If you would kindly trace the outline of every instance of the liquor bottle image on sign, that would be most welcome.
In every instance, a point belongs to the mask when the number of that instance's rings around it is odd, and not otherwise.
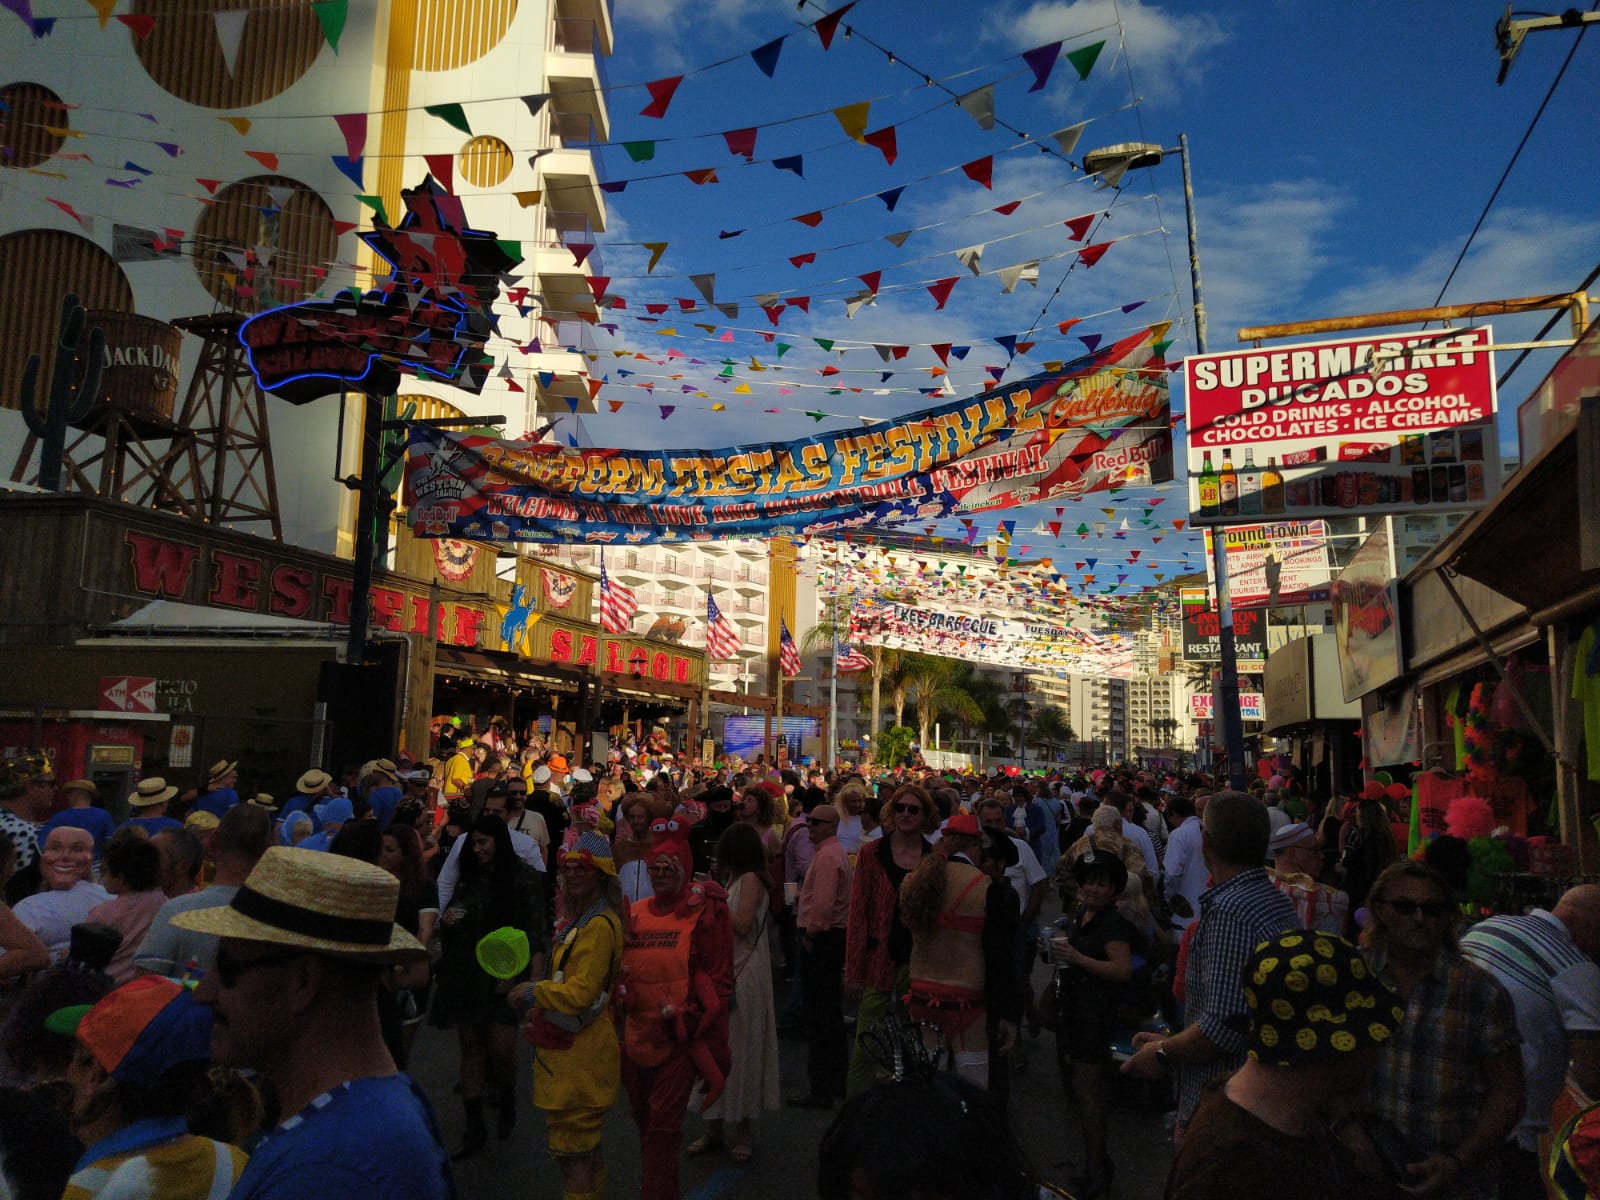
[[[1239,501],[1239,513],[1243,516],[1261,515],[1263,509],[1262,486],[1262,477],[1254,462],[1253,449],[1246,447],[1243,465],[1238,475]]]
[[[1218,511],[1221,516],[1237,516],[1239,512],[1239,499],[1238,476],[1231,460],[1231,450],[1224,450],[1222,465],[1218,481],[1219,505]]]
[[[1285,510],[1285,487],[1282,473],[1278,470],[1276,457],[1269,456],[1266,468],[1262,474],[1261,485],[1262,511],[1266,514],[1282,514]]]
[[[1202,466],[1198,479],[1198,493],[1200,513],[1204,517],[1217,515],[1219,503],[1219,481],[1212,462],[1211,453],[1208,449],[1204,453]]]

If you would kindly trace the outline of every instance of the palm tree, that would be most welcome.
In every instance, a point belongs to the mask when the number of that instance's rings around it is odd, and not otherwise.
[[[920,654],[908,654],[907,688],[914,698],[917,713],[920,744],[927,745],[931,726],[944,714],[958,720],[973,720],[981,717],[981,710],[975,700],[959,686],[960,663],[953,659]]]
[[[912,652],[875,648],[881,650],[882,668],[874,670],[874,714],[878,712],[879,683],[888,685],[894,712],[894,727],[902,726],[911,669]]]
[[[873,736],[877,736],[880,731],[882,685],[886,677],[891,681],[891,689],[899,676],[900,651],[877,645],[871,645],[864,648],[871,661],[870,676],[872,684],[870,718],[870,728]],[[834,621],[835,606],[830,603],[825,606],[822,617],[807,631],[802,640],[802,648],[806,650],[825,648],[831,659],[836,640],[843,640],[849,636],[849,609],[839,612],[840,620]],[[904,688],[897,693],[895,724],[899,725],[904,703]]]
[[[1075,733],[1059,708],[1054,705],[1043,705],[1033,719],[1028,731],[1028,742],[1044,751],[1047,758],[1053,759],[1055,750],[1074,740]]]
[[[1153,719],[1150,724],[1154,732],[1162,739],[1162,747],[1171,748],[1174,737],[1179,726],[1179,722],[1175,718],[1169,717]]]

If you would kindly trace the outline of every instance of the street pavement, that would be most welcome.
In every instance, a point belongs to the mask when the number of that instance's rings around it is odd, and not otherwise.
[[[684,1160],[682,1179],[687,1200],[733,1200],[755,1196],[765,1200],[808,1200],[815,1197],[816,1149],[832,1118],[829,1113],[787,1108],[764,1116],[758,1126],[755,1158],[747,1165],[735,1166],[722,1153]],[[1055,1070],[1053,1035],[1047,1031],[1036,1038],[1023,1034],[1028,1069],[1014,1078],[1010,1111],[1022,1144],[1044,1179],[1065,1188],[1082,1163],[1075,1116]],[[456,1166],[461,1196],[475,1200],[560,1200],[560,1175],[545,1149],[542,1115],[529,1104],[532,1052],[523,1044],[519,1057],[519,1119],[512,1139],[503,1143],[493,1140],[494,1113],[490,1111],[491,1142],[483,1152]],[[1160,1099],[1118,1078],[1111,1119],[1112,1153],[1118,1167],[1112,1195],[1120,1200],[1160,1197],[1172,1154],[1164,1134]],[[426,1027],[419,1033],[411,1071],[437,1107],[447,1144],[458,1142],[462,1125],[461,1104],[453,1093],[458,1059],[454,1032]],[[624,1200],[637,1196],[639,1183],[638,1139],[623,1096],[606,1121],[604,1137],[609,1199]],[[806,1042],[795,1039],[780,1040],[782,1093],[785,1097],[806,1091]],[[692,1112],[685,1125],[685,1144],[697,1136],[702,1125]],[[1035,968],[1035,986],[1043,982],[1045,967]]]

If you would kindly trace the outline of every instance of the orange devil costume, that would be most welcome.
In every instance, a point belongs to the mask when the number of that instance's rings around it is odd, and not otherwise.
[[[682,874],[683,889],[669,906],[656,897],[635,902],[630,909],[619,990],[624,1042],[623,1081],[641,1137],[642,1179],[641,1200],[680,1200],[678,1167],[682,1125],[695,1077],[705,1081],[707,1105],[721,1093],[731,1061],[728,1040],[728,1016],[733,987],[733,932],[724,889],[710,881],[694,881],[687,823],[675,818],[652,823],[653,840],[646,858],[652,864],[668,858]]]

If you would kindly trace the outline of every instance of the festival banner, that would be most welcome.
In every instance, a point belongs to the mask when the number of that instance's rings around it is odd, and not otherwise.
[[[709,451],[570,448],[443,430],[420,423],[410,426],[405,498],[415,535],[518,543],[637,543],[829,532],[928,520],[1083,494],[1128,483],[1163,482],[1172,478],[1170,407],[1158,325],[1050,373],[853,431],[824,434],[796,441]]]
[[[1326,521],[1310,521],[1230,526],[1223,531],[1230,595],[1234,608],[1274,608],[1327,602],[1331,587]],[[1208,581],[1215,587],[1212,528],[1204,529]]]
[[[1501,470],[1495,424],[1497,397],[1490,327],[1430,334],[1388,335],[1185,357],[1190,519],[1195,524],[1231,524],[1243,520],[1391,514],[1481,507],[1499,491]]]
[[[1132,674],[1132,641],[1121,635],[1053,623],[1023,621],[994,616],[950,613],[890,602],[864,607],[859,604],[850,616],[850,641],[1009,667],[1029,667],[1040,670],[1066,670],[1084,674],[1128,676]]]

